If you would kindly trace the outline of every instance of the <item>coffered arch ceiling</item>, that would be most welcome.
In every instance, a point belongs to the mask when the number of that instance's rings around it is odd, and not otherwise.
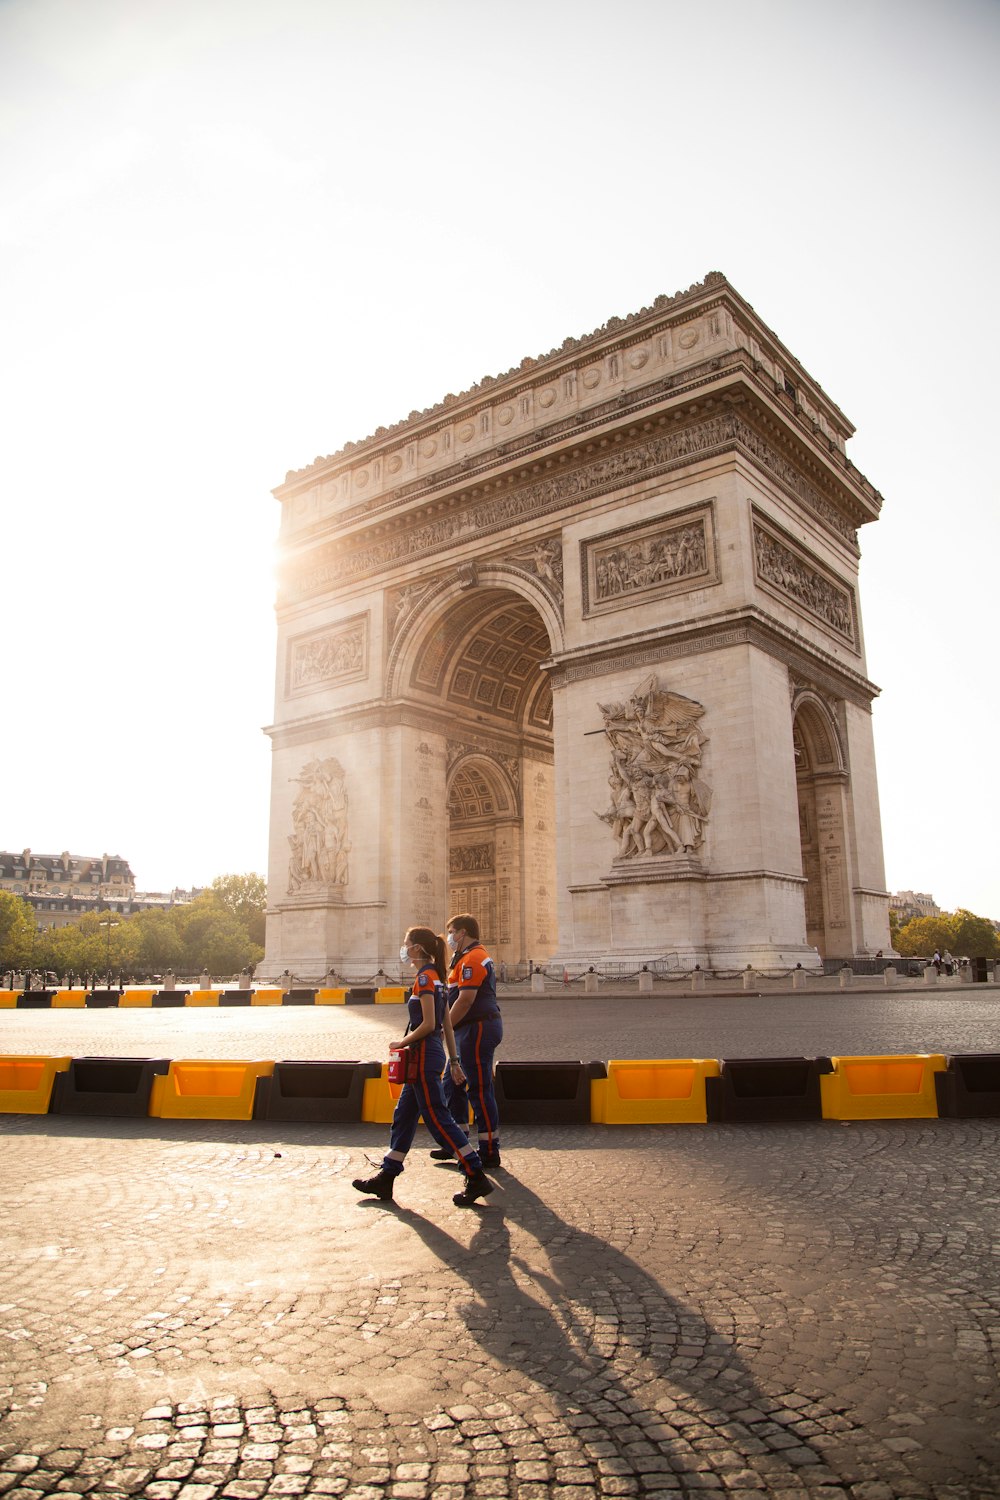
[[[496,719],[511,725],[551,732],[552,700],[550,681],[538,668],[552,653],[546,625],[532,604],[512,593],[493,588],[479,588],[460,599],[428,633],[415,658],[409,686],[421,693],[429,693],[465,716]]]

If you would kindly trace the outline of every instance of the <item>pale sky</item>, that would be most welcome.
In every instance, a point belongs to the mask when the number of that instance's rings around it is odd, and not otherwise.
[[[888,884],[1000,919],[996,807],[998,503],[994,446],[1000,232],[997,174],[1000,5],[994,0],[714,0],[605,0],[0,0],[0,541],[4,642],[0,848],[125,856],[144,890],[205,883],[221,872],[265,871],[274,668],[273,551],[279,509],[269,492],[289,471],[558,344],[721,270],[858,427],[848,454],[885,497],[882,519],[862,530],[862,607],[870,676],[883,690],[873,709]]]

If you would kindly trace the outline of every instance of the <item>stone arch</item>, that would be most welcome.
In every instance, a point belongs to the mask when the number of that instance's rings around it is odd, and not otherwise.
[[[847,800],[849,779],[839,730],[831,709],[813,690],[798,692],[793,703],[793,730],[802,868],[806,880],[805,895],[806,939],[824,958],[849,957],[853,951],[849,871],[851,862],[848,838]]]

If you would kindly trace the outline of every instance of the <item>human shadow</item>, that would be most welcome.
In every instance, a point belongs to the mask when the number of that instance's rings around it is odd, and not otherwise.
[[[570,1427],[598,1442],[606,1458],[610,1444],[616,1472],[639,1478],[660,1472],[690,1473],[725,1472],[732,1479],[734,1454],[772,1487],[828,1462],[793,1425],[800,1414],[788,1411],[785,1396],[771,1397],[760,1387],[730,1338],[711,1325],[697,1308],[674,1296],[630,1257],[596,1235],[570,1225],[524,1184],[506,1176],[503,1201],[475,1211],[478,1223],[468,1246],[416,1211],[397,1205],[399,1217],[471,1292],[469,1299],[454,1304],[470,1335],[497,1366],[544,1391]],[[512,1245],[512,1224],[520,1243]]]

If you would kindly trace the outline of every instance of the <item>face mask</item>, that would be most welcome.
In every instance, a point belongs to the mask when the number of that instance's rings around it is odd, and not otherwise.
[[[449,932],[447,935],[447,945],[450,952],[454,953],[457,947],[457,940],[455,934]]]
[[[405,943],[401,945],[399,953],[400,962],[406,964],[409,960],[409,953],[407,945]]]

